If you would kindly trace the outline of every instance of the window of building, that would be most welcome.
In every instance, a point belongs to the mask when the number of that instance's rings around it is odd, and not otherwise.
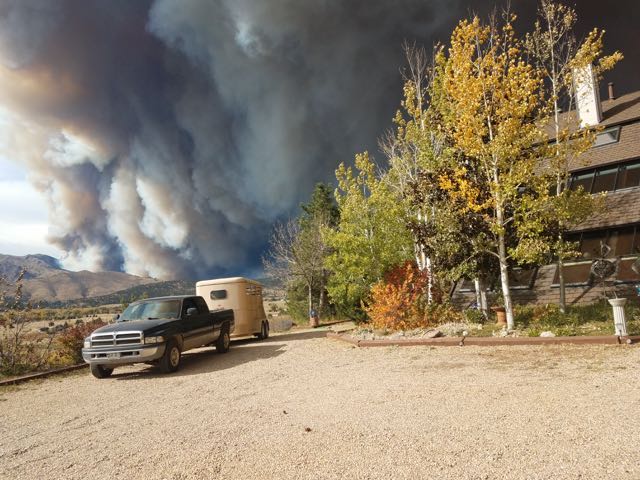
[[[531,289],[534,283],[537,271],[537,268],[513,268],[510,272],[510,289]]]
[[[636,160],[635,161],[617,165],[597,168],[574,173],[569,180],[569,189],[576,190],[581,186],[587,193],[598,193],[608,191],[612,191],[640,186],[640,161]]]
[[[640,281],[640,275],[633,270],[634,263],[638,262],[638,258],[629,258],[621,260],[618,267],[618,271],[616,277],[616,281],[620,283],[629,282],[636,282]]]
[[[589,285],[591,281],[591,261],[583,262],[569,263],[563,264],[563,273],[564,281],[566,286],[578,286]],[[552,286],[559,286],[559,272],[557,266],[553,279]]]
[[[580,250],[584,259],[591,259],[601,257],[601,243],[606,243],[607,235],[607,230],[601,230],[599,231],[586,232],[582,234],[580,245]]]
[[[615,190],[616,179],[618,172],[618,167],[611,167],[613,168],[601,169],[595,172],[595,177],[592,188],[592,193],[597,193]]]
[[[628,164],[621,167],[618,177],[616,188],[617,189],[636,187],[640,185],[640,162],[636,162],[634,163]]]
[[[634,253],[634,226],[611,231],[607,243],[611,249],[610,256],[619,256],[628,255]]]
[[[601,256],[601,243],[610,247],[607,257],[610,258],[621,256],[637,255],[640,254],[640,225],[629,225],[625,226],[579,233],[573,233],[566,236],[566,242],[578,242],[578,249],[581,253],[581,259],[594,259]]]
[[[572,177],[570,183],[570,188],[573,190],[578,190],[579,187],[582,187],[585,192],[591,193],[591,189],[594,179],[595,171],[592,170],[587,172],[575,174]]]
[[[509,272],[510,289],[532,289],[537,273],[537,268],[529,268],[513,267]],[[471,279],[460,279],[457,290],[461,292],[475,292],[475,282]],[[501,290],[501,288],[498,281],[498,284],[493,287],[494,289]],[[488,284],[487,286],[486,291],[491,291],[492,289]]]
[[[459,281],[458,290],[458,291],[463,292],[475,292],[475,285],[473,280],[463,278]]]
[[[619,138],[620,130],[620,126],[608,128],[597,134],[594,144],[594,147],[596,147],[618,142]]]

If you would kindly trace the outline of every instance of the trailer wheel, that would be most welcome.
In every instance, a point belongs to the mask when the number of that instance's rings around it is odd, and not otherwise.
[[[266,321],[264,323],[265,333],[264,339],[265,337],[265,339],[269,338],[270,328],[269,323],[270,322]]]
[[[268,338],[268,327],[266,324],[266,322],[261,322],[261,328],[260,332],[257,336],[258,339],[261,340]]]
[[[228,326],[225,326],[222,331],[218,339],[215,344],[216,349],[216,353],[222,354],[228,352],[230,345],[230,336]]]
[[[104,366],[95,364],[91,364],[90,367],[91,372],[94,377],[100,379],[106,378],[110,376],[113,372],[114,368],[108,368]]]
[[[163,355],[159,363],[160,370],[164,373],[172,373],[177,371],[180,365],[181,357],[181,352],[179,346],[175,340],[170,340],[167,344]]]

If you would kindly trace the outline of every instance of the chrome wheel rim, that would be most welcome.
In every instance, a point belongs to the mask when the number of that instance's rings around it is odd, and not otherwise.
[[[174,346],[171,350],[170,355],[170,362],[173,367],[177,366],[179,362],[180,353],[178,348]]]

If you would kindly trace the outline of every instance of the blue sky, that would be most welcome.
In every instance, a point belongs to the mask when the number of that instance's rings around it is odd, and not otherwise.
[[[47,243],[46,237],[48,230],[48,206],[42,194],[38,192],[27,179],[27,172],[17,164],[0,156],[0,253],[14,255],[24,255],[34,253],[44,253],[58,258],[64,253]]]

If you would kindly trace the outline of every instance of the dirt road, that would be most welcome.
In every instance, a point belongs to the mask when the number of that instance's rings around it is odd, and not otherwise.
[[[359,349],[326,339],[323,332],[275,336],[264,342],[236,343],[227,355],[216,355],[212,348],[186,353],[181,371],[163,376],[145,365],[117,369],[112,378],[97,381],[87,371],[0,390],[0,479],[96,479],[331,478],[534,479],[640,479],[640,431],[636,423],[640,405],[640,347],[422,347]]]

